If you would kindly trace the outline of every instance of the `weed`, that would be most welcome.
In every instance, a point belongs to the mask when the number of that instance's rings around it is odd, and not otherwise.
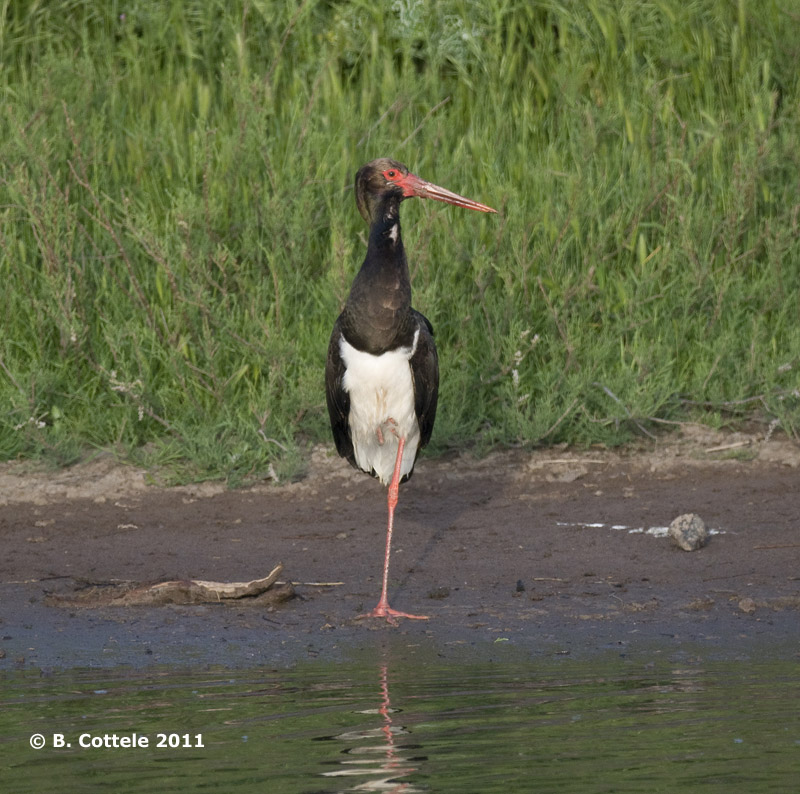
[[[796,436],[799,427],[800,305],[798,19],[787,3],[683,2],[508,3],[467,0],[380,2],[110,2],[56,0],[46,4],[9,4],[0,33],[0,280],[0,458],[44,456],[68,463],[88,448],[114,448],[189,478],[224,476],[235,483],[299,470],[307,443],[329,439],[321,384],[328,334],[363,254],[364,228],[352,200],[351,177],[362,162],[389,154],[424,176],[498,208],[502,215],[484,219],[425,202],[407,202],[402,211],[416,304],[435,324],[443,383],[433,450],[468,444],[619,443],[684,420],[758,420]]]

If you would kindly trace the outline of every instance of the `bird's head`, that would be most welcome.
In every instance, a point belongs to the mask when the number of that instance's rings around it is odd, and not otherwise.
[[[356,203],[362,216],[369,225],[373,222],[378,206],[389,197],[393,197],[399,202],[406,198],[416,197],[433,199],[476,211],[494,213],[496,210],[426,181],[410,172],[406,166],[390,158],[379,158],[361,167],[356,175],[355,182]]]

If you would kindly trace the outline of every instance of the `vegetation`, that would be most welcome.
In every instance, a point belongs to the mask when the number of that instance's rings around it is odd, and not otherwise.
[[[97,447],[188,477],[228,477],[233,483],[299,467],[310,443],[329,439],[322,376],[329,331],[364,253],[365,229],[352,201],[352,174],[375,156],[393,156],[424,177],[497,208],[501,215],[485,217],[430,202],[406,202],[403,217],[416,306],[433,321],[440,351],[443,387],[433,449],[472,444],[617,443],[691,419],[717,424],[757,420],[797,437],[800,432],[800,196],[800,6],[776,0],[595,0],[585,3],[466,0],[374,2],[321,0],[53,1],[4,4],[0,15],[0,311],[0,459],[42,456],[65,465]]]

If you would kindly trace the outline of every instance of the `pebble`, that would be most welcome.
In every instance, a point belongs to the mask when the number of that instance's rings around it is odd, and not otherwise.
[[[668,533],[674,544],[686,551],[694,551],[705,545],[708,541],[709,534],[704,522],[697,514],[689,513],[678,516],[673,520],[668,529]]]
[[[753,614],[756,610],[756,603],[752,598],[748,597],[744,597],[739,601],[738,606],[739,609],[747,614]]]

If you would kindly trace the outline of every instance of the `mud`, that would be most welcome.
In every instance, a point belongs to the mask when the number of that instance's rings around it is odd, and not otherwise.
[[[800,449],[788,439],[721,433],[689,426],[659,442],[614,451],[555,448],[497,453],[479,461],[464,454],[446,459],[420,459],[413,479],[400,489],[389,596],[395,608],[428,615],[429,621],[402,621],[398,627],[356,617],[373,606],[379,595],[385,524],[385,491],[377,482],[350,469],[327,448],[314,448],[305,477],[297,482],[230,491],[218,482],[169,489],[150,484],[155,476],[102,457],[67,470],[44,473],[16,463],[0,468],[0,669],[133,665],[290,665],[307,658],[339,658],[382,643],[435,649],[442,657],[525,655],[587,655],[602,650],[713,654],[727,658],[797,654],[800,647]],[[89,609],[53,604],[90,586],[189,579],[244,582],[266,576],[280,561],[296,597],[277,605],[243,599],[230,603]],[[681,551],[666,536],[666,526],[682,513],[698,513],[712,532],[708,545],[695,552]]]

